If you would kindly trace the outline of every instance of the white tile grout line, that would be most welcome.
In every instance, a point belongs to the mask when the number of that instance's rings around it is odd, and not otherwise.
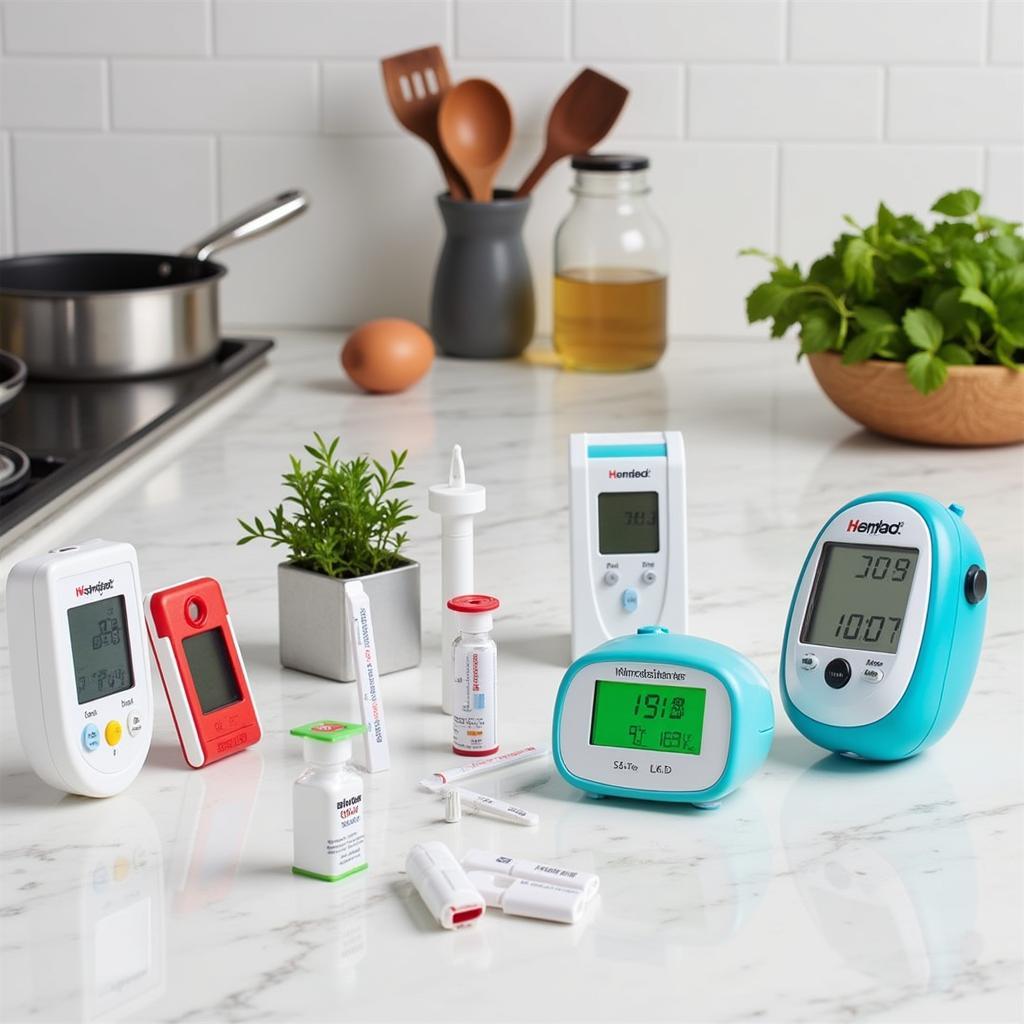
[[[782,51],[781,64],[786,65],[790,64],[792,23],[791,10],[791,0],[784,0],[782,11],[782,22],[781,26],[782,34]]]
[[[780,142],[775,147],[774,157],[772,165],[774,177],[774,207],[772,219],[772,245],[771,252],[781,254],[782,238],[781,228],[782,224],[782,192],[783,170],[783,146]]]
[[[317,127],[317,134],[324,134],[325,105],[324,98],[324,60],[319,60],[315,62],[314,73],[314,96],[315,120]]]
[[[10,255],[18,254],[18,244],[15,212],[16,208],[15,193],[16,184],[14,170],[14,155],[15,137],[13,131],[8,131],[7,136],[6,158],[4,170],[7,175],[8,184],[7,195],[7,208],[1,212],[9,232],[8,242]]]
[[[889,141],[889,110],[891,90],[891,69],[890,65],[883,65],[882,70],[882,87],[880,95],[880,141],[885,142]]]
[[[563,58],[567,60],[572,61],[574,57],[575,49],[575,19],[576,13],[575,8],[576,0],[567,0],[565,7],[565,24],[566,36],[563,48]]]
[[[212,57],[216,56],[217,52],[216,23],[214,4],[214,0],[206,0],[206,5],[207,17],[206,21],[207,35],[207,56]]]
[[[992,33],[994,0],[988,0],[984,23],[982,65],[987,65],[991,64],[991,54],[993,42]]]
[[[102,118],[101,131],[105,133],[113,131],[113,100],[112,77],[112,59],[106,56],[102,61],[103,66],[101,82],[102,98]]]
[[[215,133],[212,137],[211,195],[213,215],[213,224],[221,224],[224,218],[222,214],[222,193],[221,168],[222,164],[221,137],[219,133]]]
[[[689,108],[691,92],[691,66],[687,63],[682,65],[680,87],[682,91],[682,101],[680,105],[680,111],[679,138],[683,141],[687,140],[691,122],[691,113]]]

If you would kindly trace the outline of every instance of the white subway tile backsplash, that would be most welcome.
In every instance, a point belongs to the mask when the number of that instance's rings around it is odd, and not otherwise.
[[[991,11],[990,46],[989,58],[992,63],[1020,65],[1024,63],[1024,0],[992,0]]]
[[[578,59],[606,58],[624,60],[779,61],[783,53],[783,4],[776,0],[596,0],[576,0],[574,8],[574,56]]]
[[[7,53],[62,54],[159,55],[200,55],[209,52],[207,0],[7,0],[4,4],[4,42]]]
[[[19,252],[86,249],[131,249],[177,252],[209,230],[216,220],[213,199],[214,150],[212,139],[191,137],[121,136],[106,134],[15,134],[13,141],[17,204],[14,216]]]
[[[690,69],[688,104],[688,137],[699,139],[873,140],[881,136],[883,74],[876,68],[817,67],[697,66]]]
[[[287,186],[308,187],[314,198],[310,214],[279,232],[229,252],[224,309],[229,320],[251,326],[347,324],[388,313],[425,321],[441,229],[434,198],[444,185],[433,153],[397,125],[386,102],[379,66],[380,57],[435,42],[445,48],[454,79],[485,76],[503,88],[515,109],[516,136],[498,183],[515,187],[539,155],[552,103],[583,65],[593,65],[631,89],[622,117],[600,149],[641,152],[652,157],[653,201],[672,235],[671,330],[681,334],[759,334],[744,323],[743,297],[766,271],[756,260],[736,259],[736,249],[753,244],[806,260],[823,252],[842,229],[841,213],[870,218],[880,197],[895,208],[924,212],[939,193],[966,185],[984,189],[986,210],[1009,219],[1024,218],[1024,0],[170,0],[0,0],[0,203],[0,254],[50,248],[119,247],[178,250],[217,220]],[[524,233],[537,285],[538,331],[551,330],[552,235],[571,203],[572,172],[565,160],[550,171],[534,193]]]
[[[388,104],[379,63],[364,61],[327,61],[322,64],[322,128],[324,132],[352,135],[395,135],[404,131],[397,122]]]
[[[609,139],[597,148],[607,149],[619,139],[666,139],[680,137],[684,119],[684,71],[680,68],[659,65],[619,64],[601,61],[600,70],[629,88],[630,93],[619,119]]]
[[[1024,147],[993,147],[988,153],[983,208],[985,212],[1003,219],[1020,222],[1024,221]]]
[[[409,49],[448,41],[448,9],[444,0],[279,0],[218,0],[214,8],[216,48],[219,54],[262,56],[307,56],[379,58]]]
[[[284,324],[306,326],[353,324],[377,316],[403,316],[427,324],[434,266],[443,236],[433,197],[441,186],[432,155],[425,147],[405,138],[295,139],[287,145],[270,138],[229,137],[222,142],[223,209],[238,209],[287,183],[301,181],[311,194],[312,212],[288,229],[222,255],[232,270],[223,286],[225,321],[238,325]],[[652,202],[671,235],[670,323],[678,333],[750,333],[743,316],[743,300],[762,270],[735,256],[744,245],[772,246],[773,148],[763,145],[653,143],[646,148],[652,159]],[[565,161],[552,170],[536,190],[525,231],[535,282],[540,334],[550,331],[553,234],[571,205],[571,173]],[[521,139],[510,154],[508,181],[519,180],[537,154]]]
[[[312,198],[309,213],[270,235],[224,252],[222,260],[232,268],[223,287],[225,321],[246,325],[286,324],[302,326],[352,324],[377,316],[403,316],[425,323],[434,262],[440,238],[440,220],[434,197],[443,186],[432,151],[419,140],[405,135],[393,138],[225,137],[221,144],[221,203],[225,212],[238,209],[289,186],[302,186]]]
[[[11,180],[10,138],[8,132],[0,131],[0,257],[13,255],[15,250],[15,241],[13,235]]]
[[[793,0],[790,6],[790,61],[878,63],[882,62],[949,63],[980,63],[984,58],[987,6],[984,0],[855,0]]]
[[[638,148],[651,158],[651,204],[669,232],[671,259],[669,278],[669,330],[679,334],[713,333],[734,335],[757,333],[745,324],[743,299],[756,281],[759,269],[735,257],[738,250],[747,244],[771,248],[774,183],[772,146],[649,142]],[[550,334],[554,233],[573,202],[569,189],[574,174],[565,160],[549,171],[534,193],[525,231],[535,285],[538,333]],[[510,152],[507,180],[518,181],[528,170],[538,153],[522,140]]]
[[[738,250],[748,245],[771,249],[773,242],[773,214],[776,189],[773,145],[687,143],[681,146],[662,144],[649,146],[651,160],[651,202],[669,231],[671,252],[669,324],[672,333],[745,335],[763,333],[763,328],[746,325],[744,298],[760,277],[761,269],[738,257]]]
[[[837,236],[847,229],[841,216],[848,213],[861,224],[871,223],[881,200],[896,214],[910,213],[923,218],[939,195],[964,187],[980,188],[982,173],[982,152],[980,147],[891,145],[861,146],[784,145],[781,156],[780,252],[788,259],[801,259],[805,270],[812,260],[826,253]]]
[[[103,127],[105,103],[103,61],[96,59],[8,58],[0,60],[0,125],[11,128],[54,129],[99,129]]]
[[[888,138],[898,141],[1014,142],[1024,139],[1024,70],[997,68],[938,68],[932,69],[892,68],[889,78]]]
[[[459,58],[478,59],[490,58],[563,59],[568,55],[569,0],[455,0],[454,12],[455,26],[455,53]]]
[[[318,129],[318,69],[314,63],[293,61],[179,60],[114,60],[112,67],[113,122],[114,130],[203,131],[240,131],[309,132]]]

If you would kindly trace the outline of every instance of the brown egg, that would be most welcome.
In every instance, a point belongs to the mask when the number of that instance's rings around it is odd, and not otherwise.
[[[430,335],[415,323],[399,318],[384,318],[367,322],[356,329],[348,338],[341,351],[341,365],[350,378],[360,387],[371,393],[393,393],[405,390],[422,378],[429,368],[434,357],[434,345]]]

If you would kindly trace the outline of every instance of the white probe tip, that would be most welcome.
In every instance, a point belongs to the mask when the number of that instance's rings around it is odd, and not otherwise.
[[[464,488],[466,484],[466,476],[464,463],[460,444],[453,445],[448,485],[452,488]]]

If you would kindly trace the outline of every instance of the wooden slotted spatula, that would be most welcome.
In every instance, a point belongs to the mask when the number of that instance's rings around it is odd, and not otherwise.
[[[452,198],[465,199],[468,193],[460,176],[442,147],[438,133],[437,116],[441,101],[450,88],[450,80],[444,56],[439,46],[431,46],[383,59],[381,64],[386,91],[392,109],[398,121],[410,132],[425,140],[434,151],[440,163]]]
[[[604,138],[614,125],[628,96],[628,89],[611,79],[590,68],[584,68],[574,80],[567,86],[554,105],[548,119],[546,147],[534,167],[515,193],[518,199],[530,194],[540,179],[554,163],[566,156],[585,153]]]

